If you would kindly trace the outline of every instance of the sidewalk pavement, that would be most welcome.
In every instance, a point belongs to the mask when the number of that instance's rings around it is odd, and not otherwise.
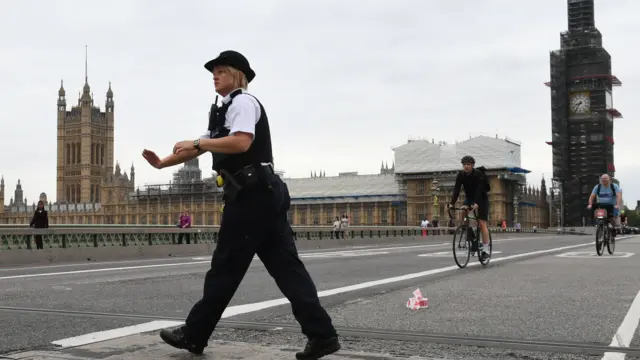
[[[156,333],[151,334],[142,334],[71,348],[55,350],[31,351],[6,355],[2,359],[21,360],[126,360],[201,359],[205,360],[212,359],[257,360],[295,359],[295,352],[300,351],[300,347],[269,346],[264,345],[216,340],[210,342],[203,356],[190,354],[183,350],[174,349],[160,340]],[[342,350],[334,354],[321,358],[328,360],[344,360],[348,359],[369,360],[401,360],[398,358],[383,354],[377,354]],[[437,360],[418,357],[412,357],[411,360]]]

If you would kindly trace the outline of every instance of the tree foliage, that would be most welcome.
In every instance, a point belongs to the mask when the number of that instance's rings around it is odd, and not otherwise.
[[[625,206],[625,213],[627,216],[627,225],[633,227],[640,227],[640,215],[633,209],[629,209],[629,208]]]

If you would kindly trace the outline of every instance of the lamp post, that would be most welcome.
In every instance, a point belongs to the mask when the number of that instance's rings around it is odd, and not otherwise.
[[[554,192],[558,193],[557,197],[559,198],[559,206],[557,206],[557,219],[558,225],[557,223],[558,228],[564,227],[564,209],[563,180],[559,178],[552,178]]]
[[[439,207],[438,200],[439,190],[440,192],[439,184],[437,179],[433,179],[431,189],[433,196],[433,203],[434,209],[432,221],[438,219],[439,215]]]
[[[519,187],[516,188],[516,194],[515,192],[513,200],[514,212],[514,224],[513,222],[514,228],[518,222],[519,201],[518,195],[519,191]]]

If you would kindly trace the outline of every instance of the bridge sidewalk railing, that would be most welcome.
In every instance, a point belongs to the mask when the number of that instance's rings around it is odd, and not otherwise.
[[[0,227],[0,250],[27,249],[35,248],[34,236],[42,236],[43,248],[82,248],[167,245],[187,242],[195,244],[213,244],[217,242],[219,230],[219,226],[198,226],[185,229],[172,226],[113,225],[73,226],[55,226],[45,229],[37,229],[25,227],[12,227],[4,226]],[[423,229],[417,226],[378,226],[374,227],[362,226],[351,226],[346,229],[335,230],[330,226],[292,226],[294,237],[297,241],[306,240],[387,238],[396,238],[440,236],[453,234],[455,228],[443,227]],[[584,230],[558,228],[554,229],[523,229],[505,228],[491,228],[491,233],[537,233],[560,234],[585,234]]]

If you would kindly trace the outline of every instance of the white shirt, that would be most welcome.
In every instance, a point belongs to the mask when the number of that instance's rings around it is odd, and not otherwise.
[[[246,91],[242,89],[242,94],[235,96],[226,113],[224,127],[230,130],[230,135],[240,132],[249,133],[253,135],[255,140],[255,127],[260,118],[261,113],[258,101]],[[235,92],[238,88],[223,98],[222,103],[225,104],[231,101],[231,93]],[[201,139],[208,139],[211,135],[211,131],[208,130],[206,133],[200,136]]]

